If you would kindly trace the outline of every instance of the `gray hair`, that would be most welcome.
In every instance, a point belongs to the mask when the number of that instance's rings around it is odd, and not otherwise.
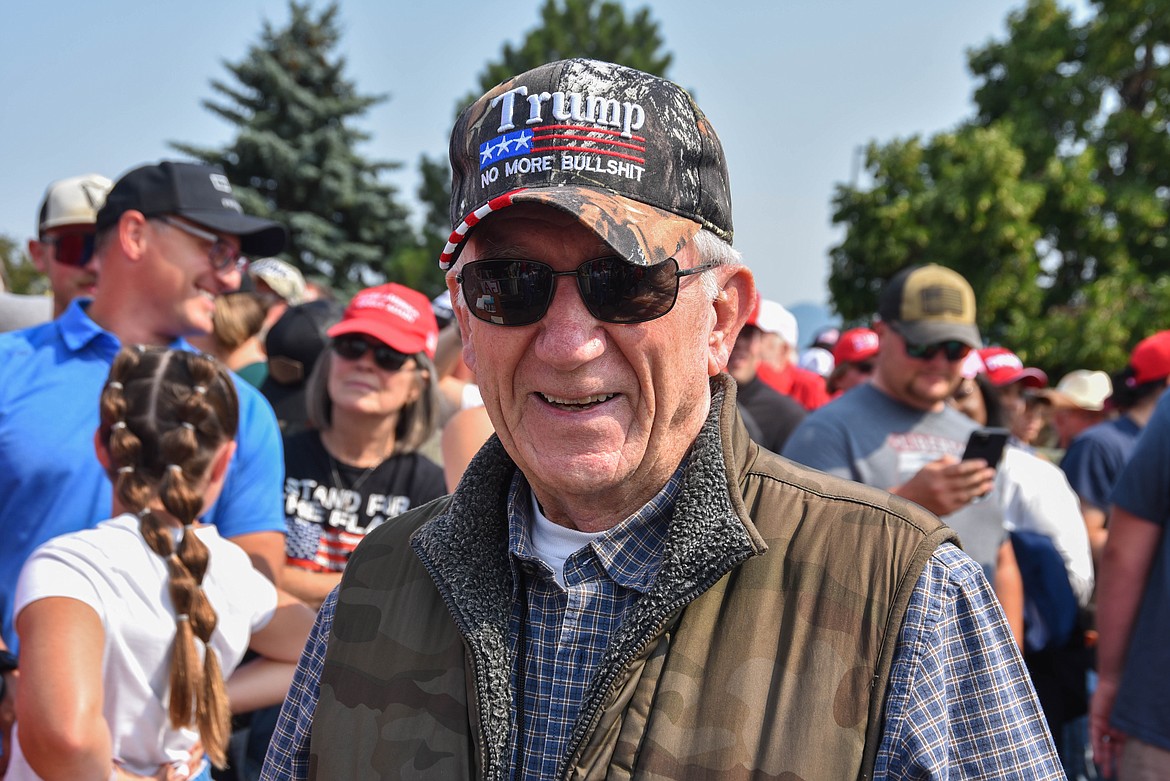
[[[440,406],[438,390],[438,374],[432,361],[425,353],[411,354],[417,365],[415,376],[421,385],[419,396],[400,410],[395,435],[393,454],[414,452],[433,435],[438,425]],[[328,377],[333,357],[333,351],[327,347],[319,357],[306,383],[306,406],[310,425],[322,430],[330,429],[332,422],[332,401],[328,392]]]
[[[711,264],[720,265],[742,265],[742,254],[727,242],[708,229],[703,228],[690,240],[698,256],[697,265]],[[700,274],[701,284],[709,299],[714,300],[720,292],[715,277],[714,270],[709,270]]]

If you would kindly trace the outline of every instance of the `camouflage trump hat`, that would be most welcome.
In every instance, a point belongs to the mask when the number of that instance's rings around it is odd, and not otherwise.
[[[440,268],[450,268],[471,229],[489,214],[516,203],[542,203],[573,215],[627,261],[642,265],[656,264],[673,256],[703,227],[730,243],[733,235],[729,181],[724,154],[713,128],[685,90],[666,80],[620,65],[583,58],[549,63],[508,80],[488,92],[460,115],[451,136],[450,157],[453,171],[451,213],[454,230],[440,257]]]

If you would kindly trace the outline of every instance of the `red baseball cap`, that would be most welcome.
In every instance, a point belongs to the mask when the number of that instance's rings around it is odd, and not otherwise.
[[[840,365],[847,362],[857,362],[867,360],[877,354],[879,347],[879,339],[876,332],[868,328],[855,328],[846,331],[840,335],[833,350],[833,356],[836,364]]]
[[[1133,382],[1139,385],[1164,379],[1170,375],[1170,331],[1161,331],[1140,341],[1135,347],[1131,355],[1129,364],[1133,371]]]
[[[397,283],[389,283],[379,286],[365,289],[356,294],[345,310],[342,320],[328,330],[327,334],[331,337],[354,333],[368,335],[405,354],[425,353],[430,358],[434,357],[438,333],[437,322],[429,299],[421,293]]]
[[[1020,358],[1014,353],[1004,347],[988,347],[978,351],[985,367],[987,376],[993,385],[1001,387],[1021,381],[1025,386],[1033,388],[1044,388],[1048,381],[1046,373],[1039,369],[1024,366]]]

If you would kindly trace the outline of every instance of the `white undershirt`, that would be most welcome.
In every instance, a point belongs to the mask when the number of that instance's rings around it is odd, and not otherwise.
[[[534,494],[530,491],[530,496],[534,520],[529,530],[533,553],[553,571],[556,582],[563,588],[568,589],[564,577],[564,564],[569,556],[588,545],[591,541],[602,536],[605,532],[585,532],[558,525],[544,515]]]

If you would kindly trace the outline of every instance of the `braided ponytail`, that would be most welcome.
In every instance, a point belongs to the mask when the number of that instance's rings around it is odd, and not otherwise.
[[[177,616],[167,708],[172,726],[196,726],[207,755],[215,766],[224,767],[230,728],[230,711],[222,670],[210,642],[219,619],[201,587],[209,562],[208,548],[191,529],[203,508],[203,493],[213,460],[223,444],[234,437],[238,423],[238,403],[231,377],[214,359],[194,353],[153,348],[124,349],[116,359],[102,397],[101,431],[108,445],[116,493],[127,508],[139,514],[141,532],[149,547],[165,561],[168,573],[168,590]],[[176,550],[168,515],[184,526]],[[195,640],[203,642],[202,660]]]

